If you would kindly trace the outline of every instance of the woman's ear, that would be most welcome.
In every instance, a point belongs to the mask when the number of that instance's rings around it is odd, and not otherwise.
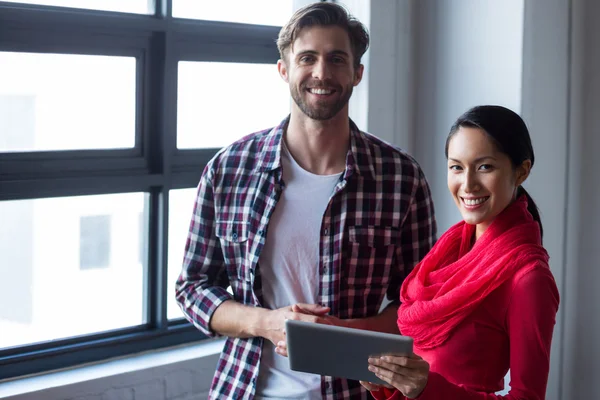
[[[532,165],[531,160],[528,159],[523,161],[521,165],[517,167],[516,172],[516,186],[520,186],[526,180],[530,173]]]

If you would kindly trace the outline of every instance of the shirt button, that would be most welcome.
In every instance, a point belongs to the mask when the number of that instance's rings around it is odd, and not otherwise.
[[[258,233],[259,235],[263,235],[264,231],[263,230],[259,230]]]
[[[238,238],[238,234],[235,232],[232,234],[232,238],[235,240]]]
[[[329,390],[331,386],[329,382],[325,382],[325,387],[328,391]]]
[[[327,228],[325,228],[324,233],[326,235],[328,235],[329,231]]]
[[[322,269],[322,273],[325,274],[328,272],[328,269],[325,265]]]

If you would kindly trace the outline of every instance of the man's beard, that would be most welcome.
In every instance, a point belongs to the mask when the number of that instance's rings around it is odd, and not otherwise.
[[[300,90],[295,86],[291,86],[291,95],[294,101],[303,113],[312,119],[322,121],[328,120],[336,116],[338,112],[344,108],[348,102],[352,94],[353,86],[349,84],[345,93],[339,99],[336,103],[332,104],[328,103],[320,105],[318,101],[315,106],[308,104],[301,95],[302,92],[307,92],[307,84],[300,85]],[[338,87],[334,89],[339,92],[342,87]],[[317,85],[311,85],[312,86],[319,86]]]

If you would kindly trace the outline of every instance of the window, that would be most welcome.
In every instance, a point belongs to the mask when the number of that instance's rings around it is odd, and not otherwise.
[[[44,5],[52,6],[69,7],[121,12],[147,14],[151,10],[148,6],[148,0],[101,0],[103,1],[95,0],[3,0],[9,2],[25,4]]]
[[[79,269],[90,269],[105,268],[109,266],[111,251],[111,215],[101,215],[99,216],[81,216],[79,226]]]
[[[4,277],[11,277],[0,294],[0,302],[6,309],[21,310],[21,301],[26,304],[26,318],[16,318],[20,313],[14,313],[11,317],[0,311],[0,348],[36,343],[138,325],[144,322],[144,266],[137,263],[137,246],[127,242],[127,238],[137,236],[137,211],[145,207],[146,196],[141,193],[69,197],[0,202],[0,218],[8,224],[0,224],[3,241],[10,235],[12,245],[3,248],[2,263],[13,271],[2,271]],[[24,271],[18,268],[25,265]],[[103,215],[85,215],[91,213]],[[4,264],[7,259],[12,262]]]
[[[186,241],[197,192],[195,188],[172,190],[169,196],[169,206],[170,210],[169,219],[169,236],[170,240],[169,249],[168,272],[168,284],[170,291],[174,290],[176,281],[181,271],[184,257],[184,246],[181,245]],[[169,296],[167,303],[167,314],[169,319],[183,318],[182,312],[176,302],[174,296]]]
[[[280,77],[275,64],[216,63],[198,62],[180,62],[178,73],[178,123],[177,148],[211,148],[222,147],[248,134],[272,127],[289,114],[289,90],[287,85]]]
[[[33,218],[33,203],[29,201],[6,201],[0,203],[0,256],[0,332],[10,331],[10,326],[31,324],[33,316],[33,267],[34,257],[29,248],[22,248],[22,244],[32,240],[34,227]],[[4,333],[0,337],[0,348],[12,345],[16,341],[12,339],[5,339]]]
[[[180,270],[197,185],[203,168],[219,148],[249,133],[274,126],[290,111],[287,85],[279,78],[275,65],[279,56],[274,41],[282,22],[292,14],[291,1],[181,2],[177,0],[31,0],[0,3],[0,250],[0,380],[205,339],[200,332],[183,318],[174,298],[174,284]],[[259,90],[270,91],[269,97],[260,97]]]
[[[187,18],[245,23],[280,26],[284,24],[290,16],[293,8],[293,0],[223,0],[218,2],[210,0],[173,0],[173,16],[183,18]]]
[[[30,94],[14,94],[2,93],[2,86],[0,86],[0,148],[4,151],[10,151],[22,149],[31,149],[34,147],[35,127],[35,96]],[[4,79],[0,74],[0,80]]]
[[[53,150],[133,148],[135,139],[135,83],[136,61],[134,57],[114,57],[102,56],[0,52],[0,127],[0,151],[5,152]]]
[[[148,250],[147,241],[147,235],[148,225],[147,221],[148,217],[147,213],[141,212],[138,215],[138,229],[137,233],[138,239],[138,264],[145,264],[147,260],[146,259],[146,255]]]

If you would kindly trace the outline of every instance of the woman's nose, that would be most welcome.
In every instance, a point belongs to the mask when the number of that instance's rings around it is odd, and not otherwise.
[[[473,193],[479,190],[480,186],[477,180],[475,173],[469,172],[468,171],[465,175],[465,179],[463,183],[463,191],[466,193]]]

